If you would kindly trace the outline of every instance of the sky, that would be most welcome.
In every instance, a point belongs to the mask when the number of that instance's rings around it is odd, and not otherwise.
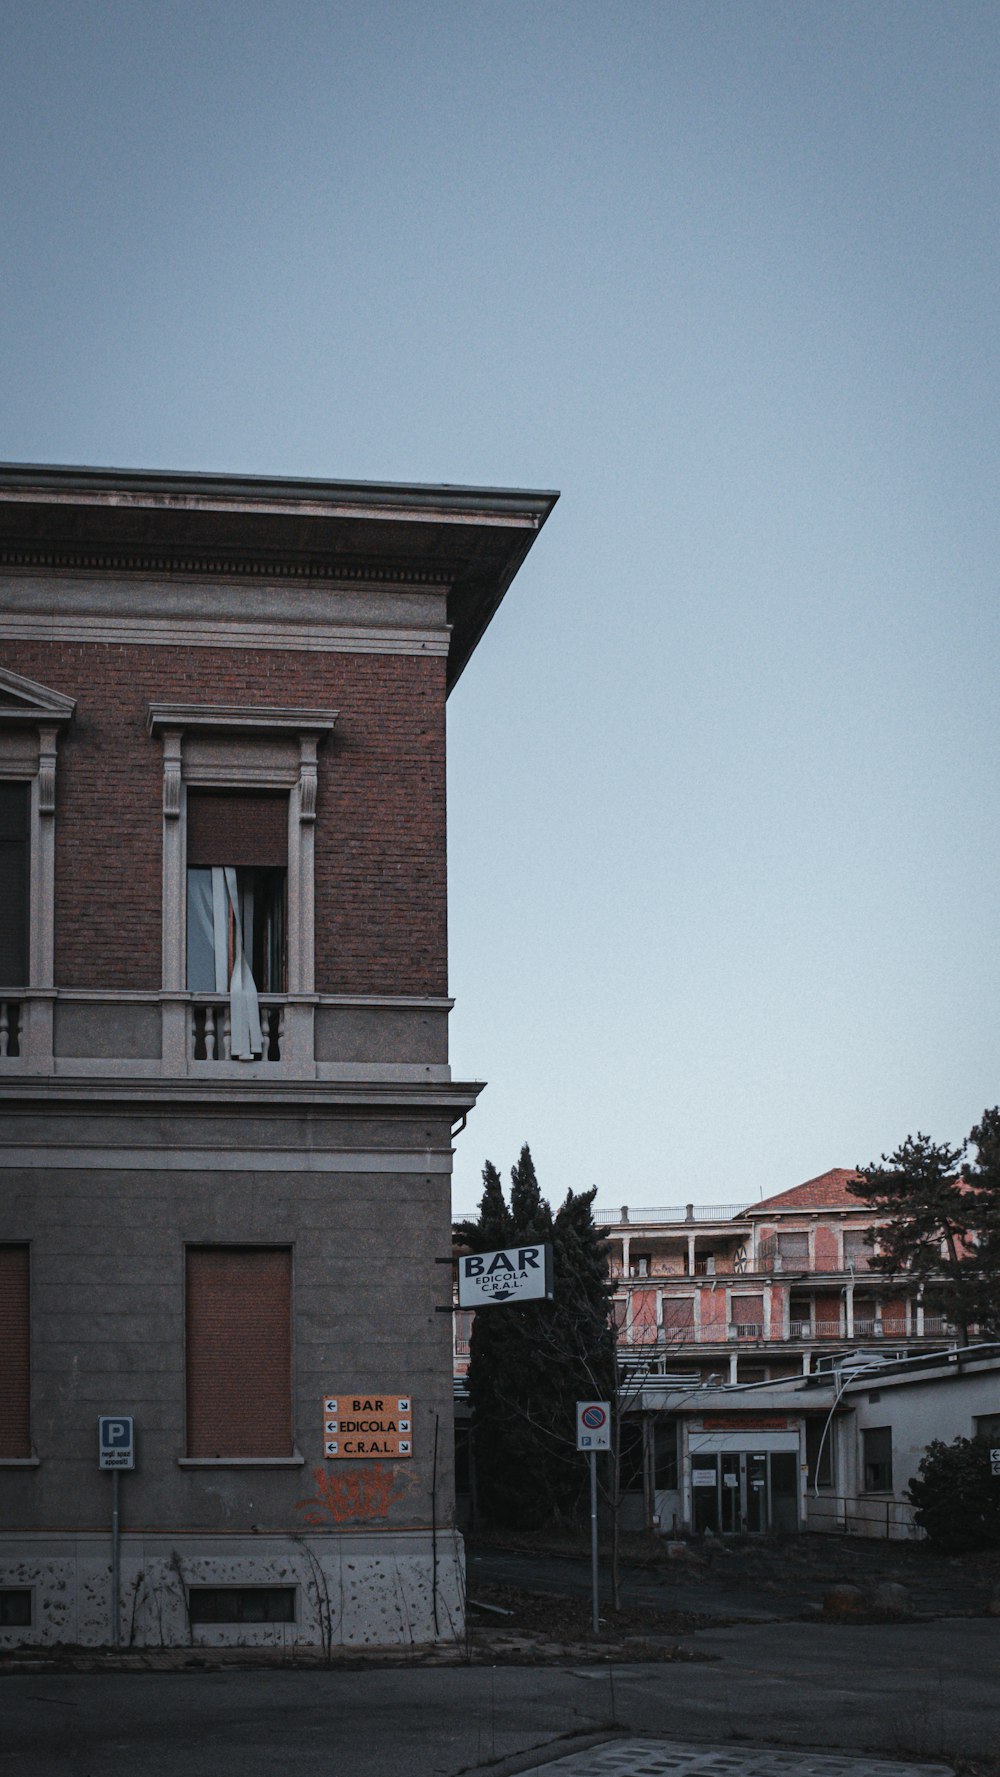
[[[956,1144],[998,1098],[998,567],[1000,13],[991,0],[659,0],[365,0],[0,0],[0,457],[13,461],[560,489],[561,498],[449,703],[450,963],[454,1076],[489,1083],[455,1149],[455,1204],[472,1208],[486,1157],[506,1173],[527,1140],[546,1196],[598,1186],[598,1206],[748,1203],[835,1167],[870,1161],[918,1128]]]

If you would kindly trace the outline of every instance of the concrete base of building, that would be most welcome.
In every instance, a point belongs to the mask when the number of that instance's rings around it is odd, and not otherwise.
[[[119,1645],[123,1647],[402,1648],[429,1643],[452,1644],[464,1637],[465,1568],[463,1539],[451,1529],[436,1535],[423,1530],[290,1535],[122,1534],[119,1566]],[[111,1533],[100,1535],[23,1534],[0,1542],[0,1596],[6,1595],[7,1626],[0,1626],[0,1647],[72,1645],[97,1648],[113,1646]],[[239,1620],[218,1620],[229,1612]]]

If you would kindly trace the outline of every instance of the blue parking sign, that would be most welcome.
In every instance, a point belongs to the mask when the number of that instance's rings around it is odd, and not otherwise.
[[[101,1469],[134,1469],[134,1419],[130,1416],[115,1415],[99,1417],[99,1465]]]

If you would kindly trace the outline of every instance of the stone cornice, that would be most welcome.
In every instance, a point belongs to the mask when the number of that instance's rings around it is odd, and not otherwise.
[[[335,727],[339,711],[285,706],[266,707],[261,706],[199,705],[152,703],[147,708],[147,731],[151,734],[168,730],[202,729],[250,732],[320,733],[331,732]]]
[[[241,579],[244,584],[269,578],[300,585],[337,579],[446,590],[450,630],[448,684],[455,684],[556,501],[556,493],[537,490],[303,480],[27,465],[0,466],[0,560],[26,574],[47,565],[93,573]]]
[[[184,576],[199,580],[210,578],[303,580],[342,583],[377,583],[423,590],[430,586],[447,593],[453,577],[439,569],[377,567],[362,561],[322,560],[285,560],[262,557],[163,555],[150,552],[127,552],[0,548],[0,568],[27,570],[49,570],[103,574]]]
[[[315,1080],[265,1081],[258,1076],[246,1081],[229,1075],[205,1080],[188,1078],[174,1080],[146,1076],[131,1079],[62,1075],[0,1074],[0,1102],[12,1102],[16,1108],[28,1110],[35,1103],[54,1111],[60,1103],[93,1107],[103,1104],[174,1107],[238,1105],[248,1110],[255,1108],[308,1105],[349,1116],[359,1111],[414,1116],[430,1113],[456,1118],[472,1110],[484,1083],[448,1082],[339,1082]]]

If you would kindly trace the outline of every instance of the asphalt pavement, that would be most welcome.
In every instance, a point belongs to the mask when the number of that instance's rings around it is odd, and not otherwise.
[[[700,1631],[686,1644],[715,1657],[703,1663],[501,1667],[446,1666],[356,1670],[236,1670],[167,1673],[7,1674],[0,1681],[0,1777],[272,1777],[276,1772],[315,1777],[454,1777],[492,1765],[494,1777],[567,1756],[578,1737],[609,1741],[628,1735],[712,1748],[813,1748],[822,1753],[870,1751],[925,1761],[1000,1754],[1000,1619],[979,1618],[904,1625],[846,1626],[792,1622],[746,1623]]]
[[[679,1572],[666,1575],[654,1568],[622,1565],[621,1589],[624,1602],[662,1610],[752,1621],[769,1621],[801,1615],[810,1604],[821,1600],[822,1590],[805,1578],[800,1585],[783,1585],[780,1593],[713,1574]],[[571,1593],[590,1595],[591,1576],[589,1563],[576,1557],[538,1556],[490,1549],[467,1553],[469,1596],[475,1597],[476,1582],[510,1586],[561,1596]],[[606,1599],[611,1591],[606,1561],[602,1560],[600,1571],[601,1596]]]

